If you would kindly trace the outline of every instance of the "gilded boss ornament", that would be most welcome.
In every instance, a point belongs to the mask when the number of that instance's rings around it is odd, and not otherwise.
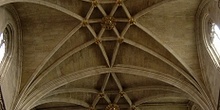
[[[119,106],[115,104],[109,104],[106,108],[105,110],[120,110]]]
[[[109,30],[113,29],[115,26],[116,25],[115,18],[111,16],[106,16],[102,18],[101,26],[106,29]]]

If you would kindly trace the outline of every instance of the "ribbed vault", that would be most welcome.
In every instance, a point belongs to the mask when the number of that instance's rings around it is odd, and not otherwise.
[[[54,108],[61,109],[65,108],[76,109],[103,109],[110,104],[117,104],[122,109],[142,109],[149,106],[167,105],[171,104],[184,106],[186,110],[190,101],[199,104],[203,109],[207,110],[212,107],[212,103],[202,80],[196,50],[196,45],[193,32],[194,26],[193,20],[199,0],[190,1],[182,0],[142,0],[135,2],[131,0],[31,0],[9,0],[5,1],[0,1],[0,5],[12,4],[17,11],[20,18],[23,38],[23,68],[20,93],[16,98],[13,109],[18,110],[36,109],[43,110],[49,110]],[[181,19],[186,23],[186,27],[181,27]]]

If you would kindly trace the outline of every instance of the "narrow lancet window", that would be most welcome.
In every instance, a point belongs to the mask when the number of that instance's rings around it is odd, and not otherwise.
[[[216,55],[216,56],[219,60],[220,56],[220,30],[218,26],[214,23],[212,25],[211,37],[209,38],[211,38],[210,41],[211,46],[213,50]]]
[[[4,35],[2,32],[0,35],[0,62],[1,64],[3,57],[4,59],[5,52],[5,48],[6,48],[5,44],[5,40]]]

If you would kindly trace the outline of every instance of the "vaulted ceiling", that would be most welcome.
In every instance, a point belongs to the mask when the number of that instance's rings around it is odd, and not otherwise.
[[[179,110],[188,110],[190,103],[193,102],[197,103],[204,108],[210,104],[202,78],[197,55],[195,33],[195,13],[201,0],[140,0],[136,1],[132,0],[8,0],[4,4],[10,4],[16,9],[17,13],[20,18],[22,34],[23,52],[21,90],[16,107],[24,110],[34,108],[38,110],[47,110],[98,109],[103,110],[110,104],[115,104],[119,106],[121,110],[130,108],[135,109],[142,109]]]

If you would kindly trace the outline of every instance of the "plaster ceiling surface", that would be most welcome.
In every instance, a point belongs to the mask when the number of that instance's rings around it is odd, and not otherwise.
[[[17,108],[28,109],[34,108],[38,110],[100,109],[104,110],[108,104],[118,104],[121,110],[125,109],[174,110],[188,110],[188,105],[190,101],[196,102],[205,89],[202,85],[201,75],[197,55],[195,36],[195,14],[200,0],[140,0],[136,1],[132,0],[38,0],[30,0],[25,2],[19,1],[12,3],[20,18],[23,38],[23,69],[21,84],[21,92]],[[194,93],[201,93],[196,95]]]

